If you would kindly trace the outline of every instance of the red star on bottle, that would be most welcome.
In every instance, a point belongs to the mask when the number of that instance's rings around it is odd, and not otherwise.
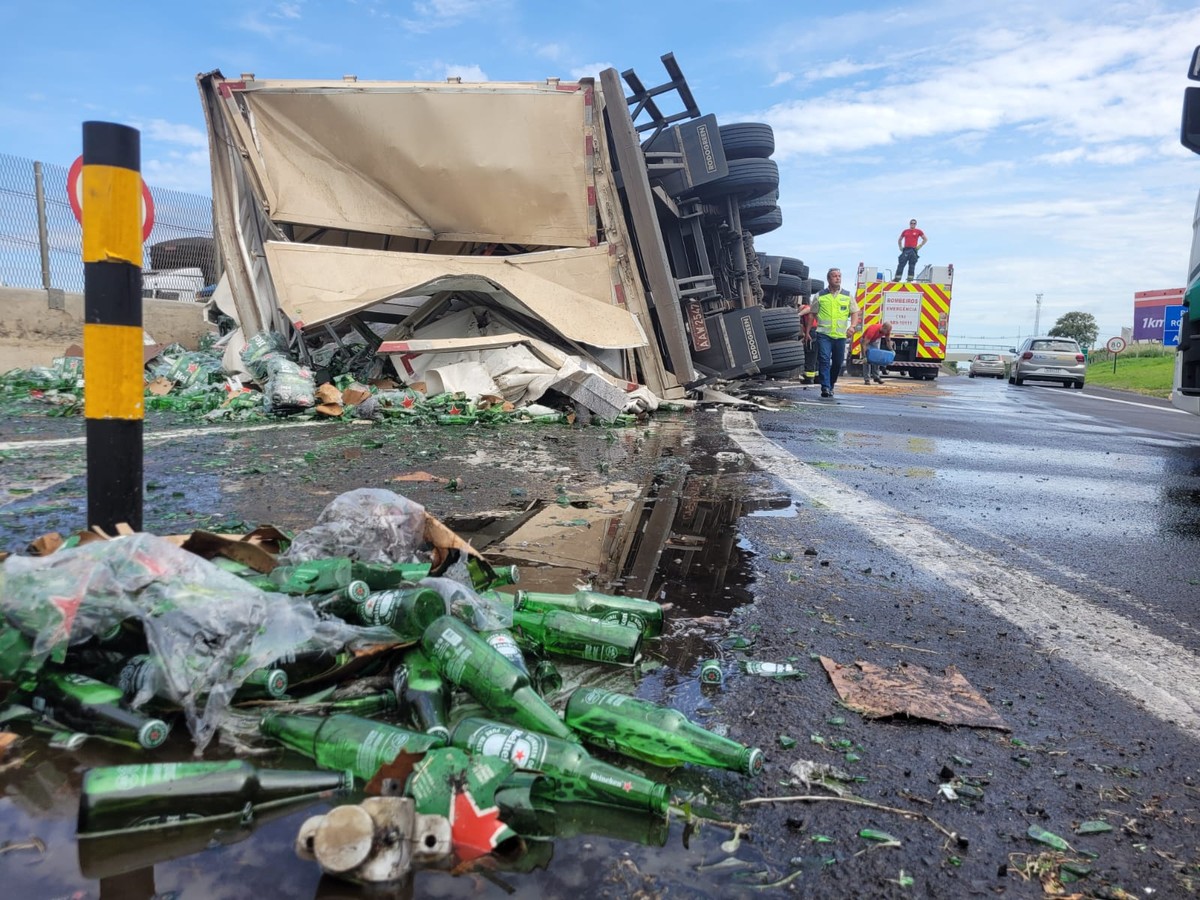
[[[412,408],[415,402],[413,397],[410,395],[405,397],[401,404],[404,408]]]
[[[633,787],[632,782],[627,781],[622,784],[622,789],[626,792],[632,791]]]
[[[452,405],[450,409],[448,410],[448,414],[453,415],[458,415],[462,412],[456,405]]]
[[[456,789],[450,812],[451,838],[454,853],[464,862],[489,854],[493,851],[509,829],[499,818],[499,809],[496,805],[480,811],[473,796],[466,790]]]
[[[516,749],[512,754],[512,761],[518,764],[525,762],[526,757],[526,752],[522,749]]]

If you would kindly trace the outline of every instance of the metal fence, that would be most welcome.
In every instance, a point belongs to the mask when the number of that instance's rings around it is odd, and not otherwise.
[[[58,290],[83,292],[82,230],[72,211],[67,192],[68,167],[0,154],[0,286]],[[155,209],[154,227],[147,241],[144,268],[183,268],[173,264],[179,254],[171,254],[171,243],[186,238],[212,238],[212,202],[210,197],[149,186]],[[209,276],[213,270],[211,244],[190,241],[206,245],[207,266],[196,263]],[[198,248],[191,246],[181,261],[190,266]],[[156,265],[156,261],[166,261],[167,265]]]

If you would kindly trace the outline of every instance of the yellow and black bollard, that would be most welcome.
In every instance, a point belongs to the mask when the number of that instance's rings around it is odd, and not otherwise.
[[[84,356],[88,502],[88,524],[110,531],[120,522],[141,531],[143,504],[143,422],[144,410],[142,280],[142,182],[140,172],[140,134],[136,129],[112,123],[88,122],[83,123],[82,215],[85,292]]]

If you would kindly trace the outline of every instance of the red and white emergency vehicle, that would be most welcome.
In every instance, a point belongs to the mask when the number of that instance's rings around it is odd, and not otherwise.
[[[861,356],[860,336],[867,326],[876,322],[891,322],[893,348],[896,354],[895,360],[886,370],[891,374],[906,373],[913,378],[929,380],[935,379],[946,357],[949,317],[952,293],[953,266],[926,265],[912,281],[893,281],[891,270],[860,264],[858,269],[855,297],[862,315],[863,327],[853,336],[851,361]]]

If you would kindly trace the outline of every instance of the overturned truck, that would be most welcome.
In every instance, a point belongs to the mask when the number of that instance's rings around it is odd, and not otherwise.
[[[215,300],[235,315],[246,338],[267,330],[282,333],[302,361],[331,340],[360,360],[388,356],[402,378],[446,377],[460,363],[516,346],[553,370],[571,356],[620,387],[643,385],[659,398],[678,398],[705,382],[797,368],[804,362],[797,305],[815,288],[801,260],[757,254],[753,238],[781,225],[773,132],[761,122],[719,126],[714,116],[701,114],[673,55],[662,57],[669,80],[647,89],[633,71],[605,70],[594,80],[490,83],[266,80],[209,73],[197,78],[210,136],[215,232],[225,269]],[[678,112],[663,114],[668,98]]]

